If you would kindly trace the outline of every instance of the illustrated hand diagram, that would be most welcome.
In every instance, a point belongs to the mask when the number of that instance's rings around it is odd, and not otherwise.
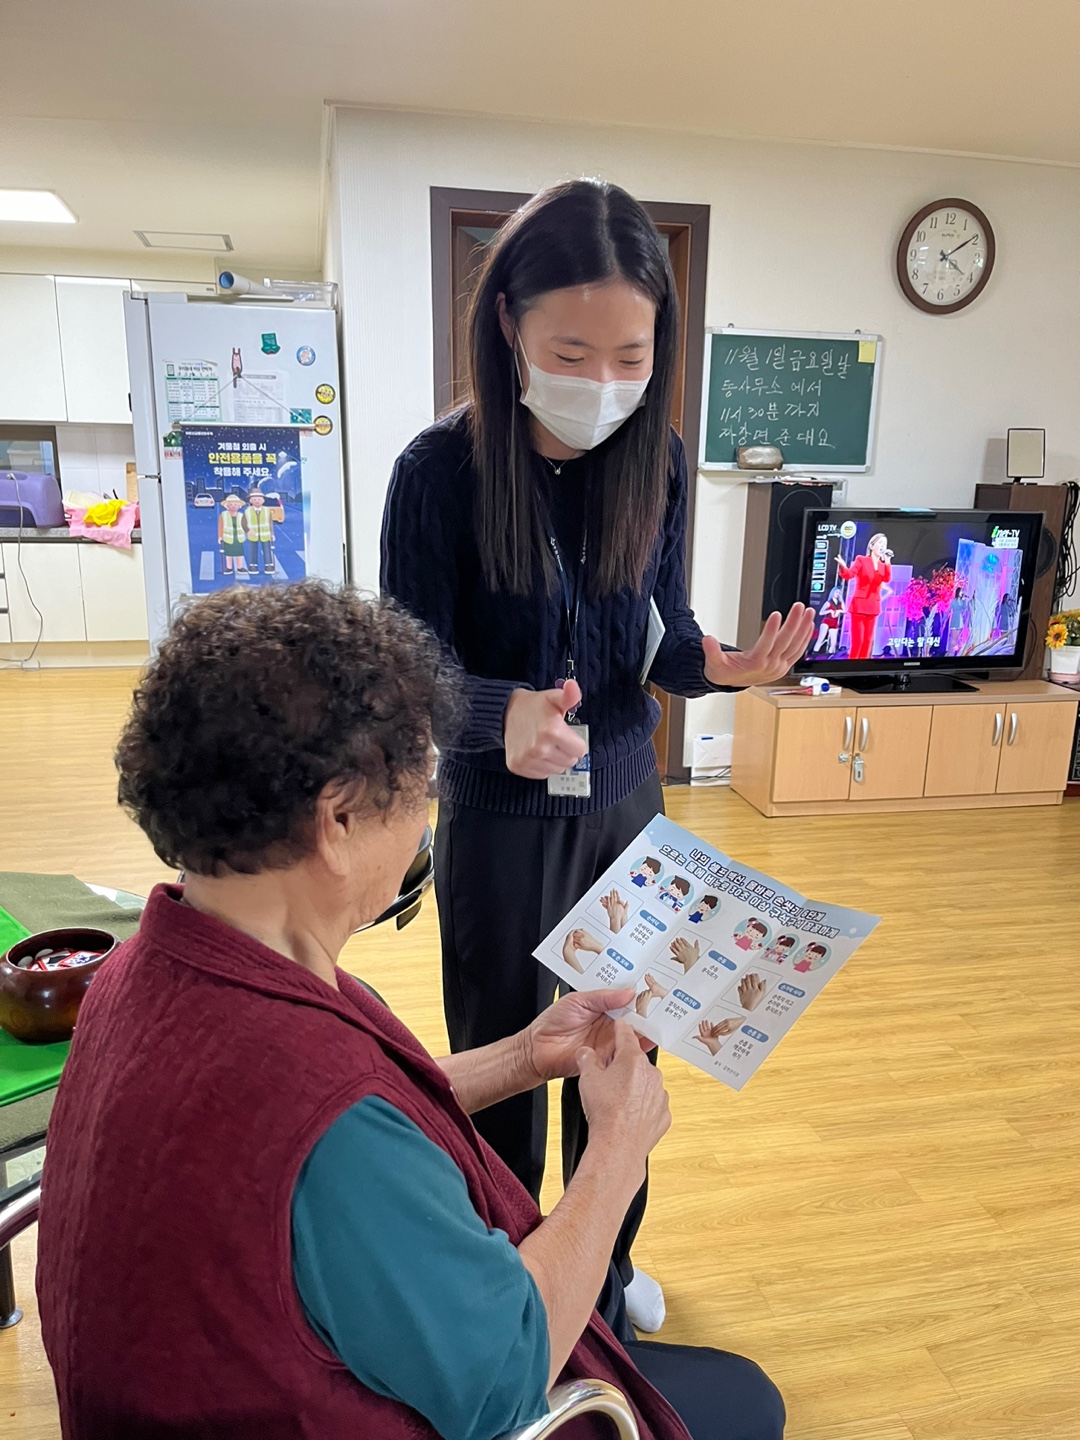
[[[601,905],[607,914],[610,929],[613,934],[618,934],[627,922],[629,910],[628,903],[620,894],[617,889],[613,887],[609,894],[602,896],[600,900]]]
[[[577,951],[580,947],[585,933],[580,929],[574,929],[565,937],[562,948],[562,957],[566,964],[583,974],[584,970],[577,957]]]
[[[722,1041],[736,1031],[741,1023],[738,1017],[731,1017],[721,1021],[711,1022],[704,1020],[699,1024],[698,1033],[692,1038],[706,1047],[713,1056],[717,1055]]]
[[[601,954],[604,944],[589,932],[580,928],[575,928],[565,937],[562,948],[562,956],[565,962],[574,969],[583,974],[584,969],[577,957],[577,951],[583,951],[592,954]]]
[[[671,953],[673,960],[681,966],[685,975],[700,958],[700,945],[698,941],[691,942],[682,937],[678,937],[671,944]]]
[[[762,977],[752,973],[746,973],[739,982],[738,990],[739,1002],[746,1011],[754,1011],[766,994],[766,982]]]
[[[645,988],[637,997],[635,1001],[635,1009],[641,1017],[645,1018],[649,1006],[653,1000],[662,999],[668,995],[669,989],[662,987],[653,975],[646,973],[644,977]]]

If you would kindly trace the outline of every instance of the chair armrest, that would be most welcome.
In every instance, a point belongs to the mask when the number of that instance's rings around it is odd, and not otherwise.
[[[12,1239],[37,1220],[40,1196],[40,1184],[33,1187],[0,1206],[0,1249],[5,1248]]]
[[[544,1440],[570,1421],[586,1413],[595,1412],[603,1414],[612,1420],[618,1440],[639,1440],[639,1432],[634,1415],[627,1401],[620,1391],[606,1382],[597,1380],[575,1380],[556,1387],[548,1396],[549,1414],[539,1420],[503,1435],[499,1440]]]

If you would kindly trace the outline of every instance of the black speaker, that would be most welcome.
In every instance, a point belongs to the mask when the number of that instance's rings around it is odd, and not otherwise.
[[[773,482],[751,482],[748,486],[737,645],[745,649],[753,645],[759,635],[763,621],[775,609],[784,614],[797,599],[802,555],[803,518],[808,509],[831,509],[833,483],[817,481],[803,483]]]

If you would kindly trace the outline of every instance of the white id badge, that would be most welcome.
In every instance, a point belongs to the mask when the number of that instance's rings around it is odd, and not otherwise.
[[[654,599],[650,599],[650,604],[647,631],[645,657],[640,676],[640,682],[643,686],[647,681],[648,675],[656,656],[666,631],[666,627]]]
[[[585,753],[574,766],[561,773],[548,777],[547,782],[548,794],[554,796],[569,796],[579,798],[589,798],[591,794],[590,753],[587,748]],[[572,728],[578,731],[588,747],[589,730],[587,725],[572,724]]]

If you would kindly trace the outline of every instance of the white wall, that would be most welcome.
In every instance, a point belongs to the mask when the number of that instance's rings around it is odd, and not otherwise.
[[[176,251],[141,248],[136,251],[115,252],[33,247],[0,244],[0,273],[47,274],[83,277],[133,278],[141,281],[160,280],[190,283],[214,283],[221,268],[234,268],[230,256],[188,251]],[[247,260],[234,267],[249,277],[260,281],[267,274],[276,278],[301,279],[321,278],[310,269],[301,271],[257,260]]]
[[[649,201],[708,203],[712,208],[706,320],[712,326],[879,332],[885,339],[875,466],[848,482],[847,503],[971,505],[976,481],[1004,478],[1001,439],[1009,426],[1045,426],[1049,481],[1080,474],[1080,264],[1080,176],[1075,169],[890,151],[747,142],[625,128],[576,128],[449,116],[338,109],[332,139],[328,254],[342,288],[345,398],[348,419],[352,560],[357,581],[377,585],[379,521],[387,479],[399,449],[433,417],[429,189],[433,185],[525,191],[574,175],[601,175]],[[988,214],[999,244],[995,271],[983,296],[965,312],[946,317],[923,316],[902,299],[894,274],[895,246],[904,223],[921,204],[946,195],[969,198]],[[725,479],[698,479],[693,599],[702,626],[732,640],[737,616],[745,490]],[[688,732],[727,727],[730,701],[712,696],[691,705]]]
[[[133,426],[118,424],[77,424],[61,423],[56,426],[60,466],[61,484],[64,491],[77,490],[106,494],[116,493],[123,499],[126,493],[126,463],[134,463]]]

